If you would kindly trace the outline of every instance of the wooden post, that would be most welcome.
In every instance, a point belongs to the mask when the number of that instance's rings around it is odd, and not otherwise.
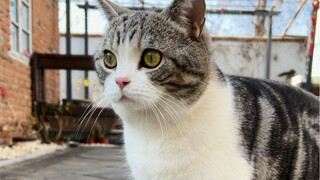
[[[262,15],[256,15],[255,24],[255,36],[264,36],[265,32],[266,34],[265,27],[265,21],[266,15],[264,14],[260,14]],[[256,7],[256,10],[265,10],[266,8],[266,6],[267,0],[258,0],[258,3]]]

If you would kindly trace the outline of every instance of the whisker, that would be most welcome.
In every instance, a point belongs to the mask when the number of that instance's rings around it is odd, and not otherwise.
[[[99,117],[103,111],[105,107],[103,107],[100,111],[93,123],[93,124],[91,128],[87,137],[87,142],[93,129],[96,124]]]
[[[180,114],[180,113],[177,112],[174,107],[173,107],[165,100],[170,100],[170,102],[187,112],[189,113],[188,109],[184,106],[185,108],[180,107],[179,104],[175,103],[176,102],[180,102],[178,103],[182,104],[179,100],[173,101],[169,99],[162,96],[155,96],[157,97],[159,101],[158,102],[160,106],[161,106],[167,111],[176,127],[177,127],[179,132],[182,137],[185,136],[185,133],[183,133],[182,129],[184,129],[184,125],[182,122],[182,118]],[[183,143],[189,154],[191,154],[190,147],[189,149],[188,143],[187,145],[185,141]],[[170,97],[174,98],[171,96],[170,96]],[[174,111],[174,113],[171,112]],[[190,117],[189,115],[188,117]],[[192,116],[191,117],[192,119]]]
[[[99,107],[98,105],[101,101],[102,102],[106,100],[106,98],[103,98],[103,99],[99,101],[95,107],[90,114],[90,115],[87,121],[84,126],[80,135],[80,137],[81,137],[90,120],[91,120],[91,118],[95,112]]]
[[[167,126],[166,119],[162,112],[161,113],[161,109],[158,108],[154,102],[150,101],[156,109],[160,114],[164,123],[164,125],[166,129],[167,139],[169,137],[168,132]],[[162,120],[160,119],[159,119],[160,121]]]
[[[155,115],[160,126],[162,135],[163,137],[163,129],[161,121],[158,119],[160,119],[157,112],[156,111],[153,106],[155,105],[153,104],[152,104],[151,100],[147,99],[146,99],[149,103],[150,104],[152,105],[150,107],[151,109]]]
[[[80,121],[86,113],[89,107],[97,100],[103,96],[103,94],[100,95],[94,99],[92,100],[91,101],[89,104],[87,104],[85,109],[81,116],[75,125],[76,127]]]
[[[92,111],[94,111],[97,107],[97,105],[95,105],[92,107],[91,108],[81,120],[81,121],[78,125],[76,131],[76,136],[74,137],[77,137],[80,129],[82,125],[82,124],[85,120],[88,115],[92,113]]]
[[[148,111],[145,98],[142,98],[143,112],[145,112],[145,128],[147,128],[148,115]]]

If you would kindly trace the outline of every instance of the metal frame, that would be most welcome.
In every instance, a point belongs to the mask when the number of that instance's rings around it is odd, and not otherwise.
[[[19,22],[15,22],[15,21],[11,19],[11,23],[17,27],[18,27],[18,47],[17,51],[11,48],[11,51],[15,51],[19,53],[23,53],[22,44],[22,36],[23,32],[27,33],[29,36],[29,40],[28,38],[29,44],[29,48],[28,52],[31,54],[33,48],[32,47],[32,8],[32,0],[16,0],[17,4],[17,21]],[[28,20],[29,30],[24,28],[22,24],[22,7],[23,3],[27,8],[28,6],[29,15]],[[11,42],[10,42],[12,45],[12,39],[14,38],[11,38]]]
[[[91,6],[88,2],[88,0],[86,0],[84,5],[78,5],[79,8],[84,9],[85,13],[85,32],[84,36],[85,46],[85,55],[88,55],[88,10],[91,9],[96,9],[96,7],[92,5]],[[85,87],[85,99],[88,99],[89,97],[89,89],[86,85]],[[88,71],[85,71],[85,79],[88,79]]]

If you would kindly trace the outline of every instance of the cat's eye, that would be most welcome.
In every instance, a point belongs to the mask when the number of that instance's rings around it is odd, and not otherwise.
[[[117,65],[117,60],[115,56],[111,51],[107,50],[104,53],[104,62],[105,66],[109,69],[112,69],[116,67]]]
[[[150,68],[154,68],[158,66],[160,64],[162,57],[161,53],[156,50],[152,50],[148,49],[150,50],[145,50],[145,51],[142,56],[142,59],[141,64],[143,67]]]

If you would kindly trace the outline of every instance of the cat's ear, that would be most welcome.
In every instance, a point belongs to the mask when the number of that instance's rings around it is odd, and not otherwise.
[[[112,21],[115,17],[117,17],[122,14],[124,14],[130,12],[130,10],[126,8],[121,7],[115,4],[108,0],[98,0],[98,1],[104,12],[107,17],[108,21]]]
[[[205,0],[174,0],[169,6],[162,11],[162,13],[164,13],[168,15],[173,21],[177,22],[185,28],[186,28],[191,38],[196,39],[198,39],[202,32],[205,23],[205,19],[206,7]]]

